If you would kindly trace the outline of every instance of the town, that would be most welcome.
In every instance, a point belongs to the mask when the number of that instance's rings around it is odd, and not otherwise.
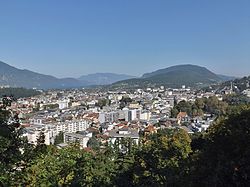
[[[213,98],[218,102],[222,102],[224,94],[232,94],[232,88],[228,88],[217,94],[214,90],[205,92],[205,91],[188,88],[184,85],[179,89],[173,89],[162,86],[155,88],[137,89],[133,91],[103,91],[96,89],[81,89],[41,91],[41,95],[27,98],[21,98],[11,104],[11,110],[17,112],[22,126],[24,130],[23,136],[27,137],[29,143],[36,145],[40,135],[44,135],[44,143],[48,145],[55,144],[59,148],[65,147],[71,143],[79,143],[81,148],[92,147],[91,142],[98,144],[100,148],[107,145],[113,145],[121,143],[123,139],[131,139],[135,144],[139,143],[141,137],[157,132],[160,129],[173,129],[178,128],[183,129],[190,134],[206,131],[219,114],[210,110],[203,110],[193,106],[189,109],[185,106],[177,108],[178,104],[191,104],[204,105],[203,99]]]

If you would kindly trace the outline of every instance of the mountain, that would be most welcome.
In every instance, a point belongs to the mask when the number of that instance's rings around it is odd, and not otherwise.
[[[227,77],[215,74],[204,67],[193,65],[181,65],[173,66],[168,68],[162,69],[149,73],[144,74],[141,78],[133,78],[133,76],[125,75],[121,74],[105,73],[99,73],[82,76],[78,79],[72,78],[64,78],[60,79],[55,77],[34,72],[27,70],[22,70],[9,65],[5,63],[0,61],[0,86],[20,87],[29,88],[47,89],[54,88],[71,88],[84,87],[92,85],[103,85],[112,84],[111,87],[125,87],[127,88],[134,87],[158,86],[163,85],[167,87],[179,87],[183,85],[194,87],[201,87],[209,85],[213,83],[221,82],[229,78],[227,75]]]
[[[228,81],[237,79],[237,77],[224,75],[217,74],[218,78],[219,77],[224,81]]]
[[[135,77],[133,76],[123,74],[107,73],[96,73],[94,74],[90,74],[82,76],[78,79],[81,81],[82,81],[86,82],[89,85],[106,85],[114,83],[118,81],[120,81],[133,78]]]
[[[168,87],[174,87],[172,88],[179,87],[183,85],[184,85],[192,87],[202,87],[210,84],[215,83],[222,81],[223,81],[223,79],[214,73],[208,70],[207,68],[194,65],[186,64],[188,65],[179,65],[170,67],[163,69],[158,70],[153,72],[144,74],[141,78],[125,80],[126,81],[121,81],[117,82],[112,85],[114,87],[139,87],[154,86],[158,86],[162,85]]]
[[[67,78],[59,79],[55,77],[49,75],[45,75],[37,73],[27,70],[22,70],[9,65],[5,63],[0,61],[0,86],[20,87],[31,88],[45,89],[56,88],[65,88],[80,87],[84,85],[85,83],[76,79],[72,78]]]

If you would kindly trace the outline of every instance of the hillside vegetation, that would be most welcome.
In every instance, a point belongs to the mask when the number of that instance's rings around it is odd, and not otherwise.
[[[29,97],[41,94],[41,92],[31,89],[19,88],[0,88],[0,97],[5,95],[10,96],[12,96],[17,99],[20,98]]]
[[[162,85],[167,87],[178,88],[184,85],[192,87],[203,87],[213,83],[217,83],[221,81],[222,81],[222,79],[214,73],[203,67],[192,65],[179,65],[177,66],[173,66],[168,68],[155,71],[155,72],[144,74],[141,78],[125,80],[126,81],[120,81],[111,85],[114,87],[139,87],[156,86],[160,86]]]

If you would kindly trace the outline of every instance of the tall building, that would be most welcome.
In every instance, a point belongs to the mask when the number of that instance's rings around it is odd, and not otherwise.
[[[99,122],[102,123],[109,122],[111,123],[117,121],[119,118],[119,112],[115,111],[111,111],[113,112],[103,112],[99,114]]]

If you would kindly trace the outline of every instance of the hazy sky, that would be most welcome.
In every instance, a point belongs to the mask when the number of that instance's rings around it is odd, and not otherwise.
[[[250,0],[146,0],[39,0],[0,0],[0,60],[19,68],[26,69],[59,77],[77,77],[84,74],[99,72],[105,72],[124,73],[134,75],[140,75],[157,69],[179,64],[195,64],[203,66],[217,73],[240,76],[250,75]]]

